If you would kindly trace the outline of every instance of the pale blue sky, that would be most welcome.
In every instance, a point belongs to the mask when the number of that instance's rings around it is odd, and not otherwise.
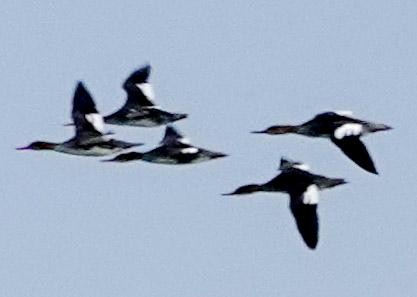
[[[417,242],[416,135],[415,128],[417,89],[417,2],[411,1],[114,1],[3,1],[0,12],[0,78],[2,82],[2,139],[0,147],[2,169],[0,208],[0,297],[135,297],[139,296],[166,297],[339,296],[417,296]],[[73,90],[77,80],[84,80],[101,112],[106,114],[120,107],[125,100],[121,82],[135,69],[148,61],[154,66],[152,76],[158,103],[168,110],[189,113],[189,118],[176,126],[197,145],[231,154],[228,158],[191,166],[177,167],[160,166],[141,162],[121,165],[102,164],[95,158],[84,158],[45,152],[17,152],[13,148],[37,140],[62,141],[72,136],[73,129],[62,127],[69,119]],[[259,194],[241,198],[226,198],[219,195],[246,183],[266,181],[275,175],[281,155],[308,162],[316,173],[349,179],[350,184],[323,192],[319,212],[321,222],[320,241],[316,251],[309,251],[300,238],[288,208],[288,197],[280,194]],[[327,141],[294,136],[271,137],[252,135],[247,132],[279,123],[303,122],[319,112],[332,109],[353,110],[356,116],[394,126],[396,130],[367,137],[365,141],[382,175],[374,176],[358,168]],[[163,128],[142,129],[108,126],[122,139],[147,143],[143,150],[155,146],[162,136]]]

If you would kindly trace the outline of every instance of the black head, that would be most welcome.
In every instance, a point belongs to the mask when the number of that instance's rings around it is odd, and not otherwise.
[[[56,146],[56,144],[48,142],[40,141],[35,141],[28,145],[28,146],[16,148],[18,150],[53,150]]]

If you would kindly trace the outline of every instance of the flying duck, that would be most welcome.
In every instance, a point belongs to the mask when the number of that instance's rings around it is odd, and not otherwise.
[[[291,133],[303,135],[311,137],[321,137],[328,138],[349,158],[363,169],[374,174],[378,174],[373,161],[364,144],[360,139],[361,136],[376,132],[390,130],[392,128],[384,124],[375,123],[357,119],[352,117],[352,112],[348,111],[338,111],[334,112],[327,112],[316,115],[314,118],[300,125],[279,125],[273,126],[261,131],[255,131],[251,133],[261,133],[274,135],[277,134],[286,134]]]
[[[289,194],[290,198],[290,208],[300,234],[307,246],[311,249],[315,249],[318,242],[318,238],[319,222],[317,212],[317,207],[319,200],[319,191],[325,189],[330,188],[347,183],[344,179],[338,178],[330,178],[323,176],[310,173],[308,165],[282,158],[280,166],[281,173],[271,180],[263,184],[250,184],[238,188],[233,192],[222,195],[236,195],[249,194],[260,191],[271,192],[283,192]]]
[[[119,152],[132,147],[142,145],[142,143],[131,143],[109,138],[105,135],[112,134],[109,132],[105,132],[103,119],[97,110],[94,102],[90,94],[85,87],[82,82],[78,82],[73,98],[72,118],[75,125],[75,136],[67,141],[60,143],[56,143],[41,141],[34,142],[27,146],[18,148],[18,150],[51,150],[63,153],[84,156],[104,156]]]
[[[169,125],[166,127],[165,134],[160,144],[160,146],[145,153],[137,152],[133,152],[121,154],[112,159],[102,161],[113,162],[126,162],[136,160],[141,160],[153,163],[177,165],[182,164],[190,164],[202,162],[218,158],[226,157],[227,155],[222,153],[210,151],[202,148],[196,147],[190,144],[188,139],[181,135],[173,126]]]
[[[127,99],[125,104],[117,111],[103,118],[106,124],[123,125],[143,127],[154,127],[167,124],[186,118],[188,114],[178,113],[171,113],[161,109],[153,103],[154,98],[154,94],[152,86],[149,82],[149,77],[151,69],[151,65],[145,65],[130,75],[122,86],[127,93]]]

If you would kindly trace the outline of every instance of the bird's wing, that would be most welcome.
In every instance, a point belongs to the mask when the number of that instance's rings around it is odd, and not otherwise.
[[[290,194],[290,208],[296,223],[299,232],[307,246],[312,249],[316,248],[318,241],[319,222],[317,213],[318,193],[318,189],[316,185],[312,185],[306,188],[305,193],[297,194]]]
[[[171,125],[170,125],[166,127],[165,134],[160,144],[170,146],[170,145],[174,145],[179,143],[184,144],[189,144],[189,140],[186,138],[177,130]]]
[[[72,116],[76,129],[76,136],[80,138],[99,137],[103,136],[104,130],[104,124],[103,117],[99,113],[96,108],[93,98],[81,82],[79,82],[76,88],[73,99],[73,103]]]
[[[154,106],[153,102],[155,95],[152,86],[148,81],[151,69],[151,65],[145,65],[131,74],[126,80],[123,85],[123,87],[126,91],[128,93],[128,97],[126,102],[124,108],[134,109],[138,109],[144,107],[150,107]]]
[[[373,161],[363,142],[360,140],[360,136],[351,135],[340,138],[333,137],[331,138],[332,142],[342,150],[348,158],[349,158],[359,166],[365,170],[374,174],[378,174]]]

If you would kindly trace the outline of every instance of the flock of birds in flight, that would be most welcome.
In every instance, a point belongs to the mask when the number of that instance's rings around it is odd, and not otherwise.
[[[102,117],[97,110],[92,97],[81,81],[78,83],[73,97],[72,117],[75,128],[75,137],[60,143],[41,141],[34,142],[17,150],[50,150],[62,153],[85,156],[108,156],[143,144],[133,143],[110,138],[111,132],[105,131],[105,124],[141,127],[152,127],[167,125],[164,136],[159,146],[147,152],[131,152],[119,154],[112,159],[102,160],[108,162],[125,162],[140,160],[153,163],[168,164],[188,164],[202,162],[228,156],[222,153],[194,146],[170,123],[187,118],[187,114],[166,112],[154,104],[154,93],[149,78],[151,69],[150,65],[145,65],[130,75],[124,83],[123,87],[127,94],[127,99],[124,105],[117,111],[107,116]],[[317,207],[319,200],[319,191],[347,183],[343,178],[331,178],[311,173],[308,165],[282,157],[280,167],[281,173],[269,181],[263,184],[251,184],[240,187],[234,191],[223,195],[235,195],[248,194],[261,191],[272,192],[283,192],[290,195],[290,209],[295,220],[298,230],[307,246],[312,249],[316,248],[318,241],[318,233],[319,225],[317,211]],[[256,133],[274,135],[293,133],[311,137],[316,137],[329,139],[349,158],[364,170],[374,174],[378,174],[373,161],[360,137],[370,133],[393,129],[386,125],[357,119],[352,117],[352,113],[344,111],[319,113],[312,119],[299,125],[280,125],[272,126],[264,130],[251,132]]]

